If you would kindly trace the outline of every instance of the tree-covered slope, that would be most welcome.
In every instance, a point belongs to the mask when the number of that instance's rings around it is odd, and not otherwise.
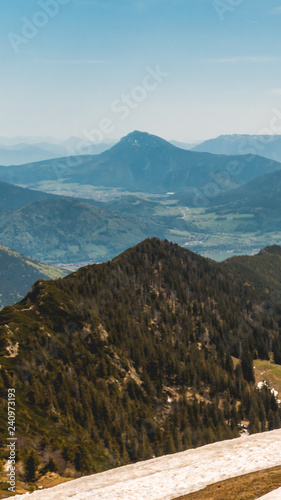
[[[151,235],[163,236],[163,230],[161,225],[151,221],[148,222],[144,219],[136,219],[129,214],[122,215],[70,198],[55,198],[57,199],[39,201],[14,211],[0,214],[0,238],[3,244],[33,258],[52,263],[86,262],[108,260],[127,248]]]
[[[223,262],[224,266],[249,285],[253,287],[257,292],[272,298],[281,299],[281,247],[276,245],[275,246],[267,247],[261,250],[257,255],[251,256],[238,256],[230,258]]]
[[[8,387],[15,387],[17,396],[17,423],[19,459],[25,460],[35,448],[43,467],[48,457],[53,456],[63,474],[71,464],[81,473],[96,471],[238,435],[238,423],[248,418],[250,432],[279,427],[280,413],[274,395],[266,388],[260,391],[254,389],[253,357],[268,358],[268,352],[277,337],[281,311],[277,308],[267,311],[266,307],[245,284],[220,265],[173,244],[153,239],[147,240],[107,263],[85,267],[62,279],[50,282],[38,281],[22,302],[10,307],[5,307],[0,314],[0,383],[1,397],[6,398]],[[6,412],[0,407],[1,444],[4,455],[6,440]],[[234,370],[231,354],[240,357],[240,362]]]
[[[6,305],[11,305],[24,297],[28,292],[31,286],[39,279],[54,279],[65,276],[65,272],[56,268],[25,256],[6,247],[0,244],[0,308]]]

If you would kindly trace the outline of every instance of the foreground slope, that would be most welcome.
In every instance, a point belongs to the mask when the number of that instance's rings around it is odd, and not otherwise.
[[[30,495],[16,496],[16,499],[30,498],[36,500],[45,500],[51,498],[62,500],[73,498],[77,500],[87,499],[104,500],[171,500],[185,494],[200,490],[210,484],[244,474],[276,466],[281,464],[280,442],[281,438],[281,429],[257,435],[215,443],[199,448],[127,466],[91,476],[81,478],[66,484],[60,485],[45,491],[36,492]],[[281,498],[268,496],[268,498]]]
[[[31,286],[39,279],[54,279],[65,276],[66,272],[32,259],[10,249],[0,244],[0,308],[6,305],[11,305],[24,297],[28,292]]]
[[[255,355],[268,360],[270,347],[278,344],[278,324],[281,319],[279,307],[267,310],[266,303],[256,299],[254,291],[222,266],[169,242],[150,239],[130,249],[108,263],[85,267],[62,279],[50,282],[39,281],[19,304],[3,309],[0,315],[0,389],[3,399],[10,384],[16,387],[17,400],[19,459],[24,461],[29,452],[35,447],[43,468],[48,454],[58,461],[61,474],[73,466],[78,473],[97,472],[112,467],[237,436],[241,420],[248,419],[250,432],[277,428],[280,424],[280,410],[273,394],[265,387],[259,391],[255,391],[252,359]],[[4,409],[0,409],[1,445],[4,451],[6,417]],[[234,370],[231,354],[241,359]]]

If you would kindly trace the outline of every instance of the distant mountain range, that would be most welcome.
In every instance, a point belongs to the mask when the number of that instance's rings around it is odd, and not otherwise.
[[[232,156],[216,155],[183,150],[156,136],[140,132],[133,132],[124,138],[110,149],[98,155],[92,156],[88,155],[57,159],[6,168],[0,168],[0,180],[29,187],[35,187],[42,181],[55,181],[60,179],[66,182],[88,185],[120,188],[127,191],[153,193],[160,193],[186,191],[196,188],[203,189],[208,183],[212,183],[217,175],[222,172],[226,172],[230,178],[226,184],[226,189],[230,189],[250,181],[260,175],[281,169],[281,164],[261,157],[252,155]]]
[[[61,270],[25,256],[6,247],[0,244],[0,309],[4,306],[11,305],[20,300],[27,294],[30,288],[37,280],[42,279],[46,280],[50,279],[54,279],[65,276],[67,273]]]
[[[238,436],[241,422],[247,421],[250,434],[280,427],[281,411],[274,395],[266,386],[259,391],[255,389],[253,358],[281,360],[280,321],[280,304],[269,303],[271,283],[246,283],[252,266],[242,261],[246,274],[204,258],[174,244],[153,238],[145,241],[107,263],[85,267],[64,278],[53,281],[38,280],[20,303],[4,308],[0,313],[0,393],[3,399],[9,387],[16,386],[17,402],[17,446],[19,475],[27,458],[33,459],[34,466],[57,468],[62,476],[71,470],[77,475],[99,472],[114,467]],[[264,277],[275,261],[269,251],[260,257]],[[4,436],[7,428],[7,409],[0,404],[0,435]],[[5,438],[0,440],[1,454],[6,448]]]
[[[88,154],[93,155],[98,154],[108,149],[112,146],[113,142],[94,144],[80,138],[72,137],[65,141],[57,141],[51,138],[41,139],[36,140],[27,138],[9,139],[0,137],[0,165],[6,166],[15,165],[19,165],[32,162],[36,162],[46,160],[62,157]]]
[[[0,137],[0,165],[6,166],[15,165],[19,165],[70,156],[89,155],[94,155],[99,154],[111,148],[117,142],[111,140],[101,143],[94,144],[84,139],[76,137],[71,137],[65,140],[60,140],[49,137],[20,137],[11,139],[9,138]],[[174,140],[169,141],[169,143],[180,149],[217,154],[231,155],[232,156],[252,154],[268,158],[276,161],[281,162],[281,135],[260,135],[234,134],[232,135],[224,135],[198,143],[187,143]]]
[[[236,155],[241,155],[250,154],[257,155],[281,162],[281,135],[241,135],[235,134],[233,135],[222,135],[216,138],[207,140],[192,148],[193,151],[202,152],[206,152],[215,154]]]

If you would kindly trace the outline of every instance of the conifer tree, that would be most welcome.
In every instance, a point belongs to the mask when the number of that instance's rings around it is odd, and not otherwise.
[[[25,478],[27,482],[31,482],[35,480],[37,468],[40,462],[39,458],[37,454],[33,449],[27,456],[24,462],[24,466]]]

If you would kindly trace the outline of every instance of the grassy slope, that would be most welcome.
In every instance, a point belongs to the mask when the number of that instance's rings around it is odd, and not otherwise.
[[[281,366],[265,360],[254,360],[255,371],[255,375],[256,383],[264,381],[268,383],[269,387],[275,389],[281,396]]]

